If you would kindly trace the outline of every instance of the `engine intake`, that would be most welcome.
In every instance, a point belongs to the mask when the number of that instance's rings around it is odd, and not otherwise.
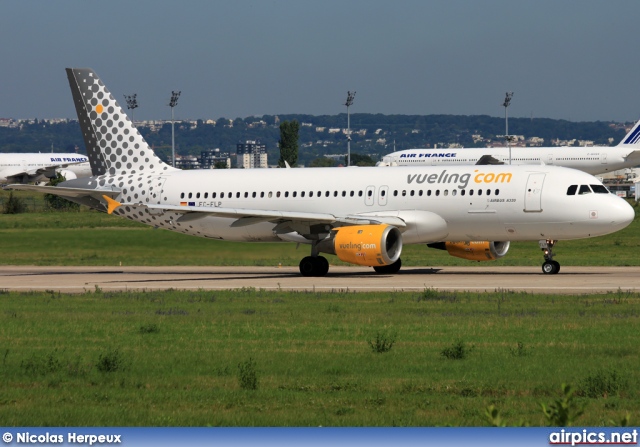
[[[354,264],[372,267],[390,265],[397,261],[400,257],[402,249],[402,234],[396,227],[382,224],[378,225],[347,226],[336,229],[333,239],[333,252],[342,261]]]
[[[458,242],[443,242],[428,244],[429,247],[438,249],[445,250],[451,255],[457,257],[470,260],[481,261],[487,261],[499,259],[507,254],[510,245],[510,241],[460,241]]]

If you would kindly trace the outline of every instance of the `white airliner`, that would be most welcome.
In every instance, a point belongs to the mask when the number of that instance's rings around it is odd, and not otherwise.
[[[640,120],[616,147],[533,147],[527,148],[515,147],[511,148],[511,165],[551,165],[562,166],[577,169],[592,174],[599,174],[640,165]],[[447,167],[457,165],[472,165],[509,164],[509,149],[505,147],[492,148],[434,149],[409,149],[394,152],[384,156],[377,166],[418,166],[422,165]]]
[[[551,250],[556,240],[585,238],[608,234],[626,227],[634,219],[634,211],[628,203],[612,194],[594,177],[583,172],[554,166],[476,166],[381,168],[331,168],[180,171],[162,162],[148,145],[102,82],[90,68],[72,68],[67,73],[93,172],[92,177],[64,182],[55,187],[28,185],[11,185],[13,189],[34,190],[59,195],[88,206],[153,226],[205,238],[239,241],[283,241],[309,244],[311,254],[300,261],[300,272],[306,276],[325,276],[330,264],[320,253],[334,254],[344,262],[373,267],[378,273],[394,273],[400,270],[403,244],[430,244],[467,259],[486,260],[504,256],[512,240],[539,240],[545,248],[544,273],[557,273],[560,267]]]
[[[0,183],[16,182],[25,183],[48,181],[59,173],[69,180],[83,177],[87,177],[91,175],[91,169],[88,158],[85,156],[71,153],[0,153]]]

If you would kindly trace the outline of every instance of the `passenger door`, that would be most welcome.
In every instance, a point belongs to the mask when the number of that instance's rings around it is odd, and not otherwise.
[[[531,173],[528,178],[526,186],[524,212],[542,212],[541,201],[541,196],[545,175],[545,173]]]

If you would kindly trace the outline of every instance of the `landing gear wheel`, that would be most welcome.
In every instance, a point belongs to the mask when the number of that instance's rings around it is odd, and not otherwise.
[[[383,266],[375,266],[373,267],[375,272],[381,274],[393,274],[398,273],[401,268],[402,264],[401,259],[398,259],[397,261],[389,265]]]
[[[328,260],[324,257],[319,255],[316,259],[318,270],[317,269],[317,274],[314,276],[322,277],[326,275],[328,273],[329,269],[329,264]]]
[[[326,258],[319,256],[315,257],[311,256],[307,256],[300,261],[299,268],[301,274],[306,277],[316,277],[325,276],[329,269],[329,264]]]
[[[556,261],[551,260],[549,261],[545,261],[542,265],[542,272],[545,274],[557,274],[560,270],[560,264]]]

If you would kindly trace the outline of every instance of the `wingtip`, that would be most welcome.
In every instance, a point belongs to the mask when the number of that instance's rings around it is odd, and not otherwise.
[[[112,214],[114,210],[120,206],[121,206],[121,203],[106,195],[101,196],[104,198],[107,203],[107,212],[108,214]]]

